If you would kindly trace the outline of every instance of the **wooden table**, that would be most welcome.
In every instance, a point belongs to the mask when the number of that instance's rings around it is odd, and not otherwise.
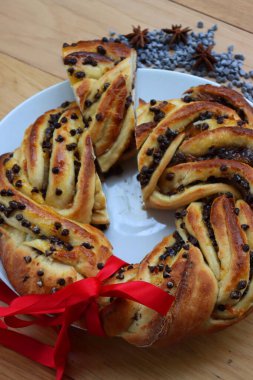
[[[234,44],[236,51],[246,54],[245,69],[253,69],[253,25],[252,21],[253,5],[252,0],[209,0],[208,2],[200,0],[176,0],[172,1],[160,0],[63,0],[0,0],[0,27],[1,43],[0,62],[1,66],[0,107],[0,117],[4,116],[15,106],[38,91],[65,79],[64,69],[61,63],[60,52],[61,46],[64,41],[72,42],[81,39],[88,39],[105,35],[111,29],[124,33],[129,32],[132,24],[151,28],[168,27],[173,23],[196,28],[197,21],[203,20],[206,28],[217,22],[219,28],[217,35],[217,51],[225,51],[228,45]],[[180,346],[163,349],[137,349],[118,339],[103,339],[87,336],[84,332],[73,329],[71,333],[73,348],[66,373],[66,379],[99,380],[105,379],[138,380],[161,379],[172,380],[199,379],[249,380],[253,378],[253,316],[249,316],[245,321],[218,334],[196,338]],[[54,379],[54,372],[18,355],[0,346],[0,379]],[[29,334],[50,342],[53,337],[53,331],[34,328],[29,330]]]

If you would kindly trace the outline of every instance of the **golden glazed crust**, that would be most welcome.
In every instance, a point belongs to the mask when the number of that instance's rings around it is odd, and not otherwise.
[[[102,172],[108,171],[126,152],[129,157],[129,150],[135,152],[134,140],[133,136],[135,121],[132,98],[133,96],[132,92],[136,66],[136,51],[121,43],[105,42],[98,40],[92,41],[80,41],[71,45],[64,44],[63,49],[63,62],[66,67],[69,79],[87,127],[91,136],[98,162]]]
[[[42,204],[46,204],[65,217],[84,223],[89,223],[97,225],[109,223],[106,207],[106,202],[95,166],[95,158],[91,138],[83,123],[80,111],[76,103],[67,103],[63,106],[47,112],[39,118],[27,129],[22,143],[5,165],[6,170],[10,170],[13,179],[12,183],[21,192]],[[21,168],[14,176],[12,168],[15,164]]]
[[[146,206],[164,209],[176,209],[176,231],[162,240],[140,263],[123,267],[105,282],[112,284],[138,280],[148,282],[175,296],[175,301],[165,318],[145,306],[129,300],[113,298],[102,298],[98,300],[102,324],[107,336],[119,336],[132,344],[143,347],[154,345],[173,344],[195,334],[217,331],[239,321],[252,311],[253,303],[253,283],[252,279],[253,257],[253,144],[252,125],[250,117],[252,111],[238,94],[225,89],[215,89],[203,87],[188,91],[187,97],[148,104],[141,100],[137,113],[136,142],[139,150],[138,157],[139,177]],[[50,111],[37,120],[27,131],[22,145],[14,154],[0,157],[0,249],[1,259],[12,284],[20,294],[53,292],[74,281],[95,275],[112,253],[111,245],[100,231],[88,224],[80,224],[80,218],[84,215],[93,222],[105,212],[104,197],[99,179],[95,172],[90,134],[84,131],[76,141],[76,133],[69,133],[71,116],[77,105],[71,104],[69,108]],[[81,43],[65,47],[66,54],[77,53],[76,57],[87,58],[86,50],[91,51],[97,65],[89,58],[91,70],[87,76],[94,75],[93,68],[105,73],[119,53],[128,56],[129,51],[122,45],[108,45],[107,53],[96,56],[97,42]],[[104,138],[97,145],[98,155],[114,136],[121,134],[116,123],[112,129],[103,128]],[[111,86],[114,92],[101,102],[115,102],[115,94],[125,96],[125,85],[120,75]],[[54,118],[53,139],[49,128],[49,136],[43,144],[50,114],[58,114]],[[67,142],[54,142],[60,135],[71,144],[78,144],[67,151],[61,147]],[[81,160],[78,181],[75,182],[73,159]],[[60,187],[65,190],[62,199],[57,199],[54,189]],[[118,111],[122,110],[122,101],[114,105]],[[74,118],[76,123],[81,123],[80,117]],[[207,101],[203,97],[203,93],[208,93]],[[53,168],[60,168],[54,174]],[[34,185],[38,191],[31,191]],[[83,90],[87,83],[82,82]]]
[[[65,218],[45,203],[37,202],[37,199],[32,199],[17,189],[13,185],[10,175],[6,176],[6,166],[12,165],[12,159],[8,154],[0,157],[0,200],[1,220],[0,233],[1,231],[0,246],[1,259],[10,281],[14,287],[20,294],[35,293],[46,293],[54,291],[67,284],[82,278],[93,276],[98,272],[97,264],[105,262],[111,254],[111,246],[101,231],[87,224],[80,224]]]

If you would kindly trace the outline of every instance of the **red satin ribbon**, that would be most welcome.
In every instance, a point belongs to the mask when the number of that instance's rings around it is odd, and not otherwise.
[[[95,335],[104,336],[105,334],[99,318],[99,309],[96,300],[99,297],[118,297],[135,301],[148,307],[154,310],[162,315],[166,315],[175,298],[159,288],[149,283],[142,281],[134,281],[118,284],[108,285],[104,285],[103,282],[123,266],[128,264],[115,256],[111,256],[106,263],[105,267],[94,277],[81,280],[73,283],[53,294],[47,295],[30,295],[18,297],[4,283],[0,282],[0,300],[10,305],[6,307],[0,307],[0,317],[4,318],[0,322],[0,344],[13,350],[43,365],[56,369],[56,379],[61,380],[63,375],[68,353],[70,350],[70,342],[68,332],[70,325],[79,320],[84,318],[88,332]],[[34,324],[45,326],[61,326],[54,347],[40,342],[32,338],[12,330],[8,330],[8,327],[16,328],[25,327]],[[25,314],[33,317],[32,321],[22,320],[15,315]]]

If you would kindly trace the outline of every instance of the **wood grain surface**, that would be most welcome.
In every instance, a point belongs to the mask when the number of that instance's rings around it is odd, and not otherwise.
[[[38,91],[62,80],[65,76],[60,57],[61,43],[103,36],[110,30],[126,33],[135,25],[152,28],[168,27],[173,23],[196,28],[197,21],[203,20],[206,28],[217,22],[219,28],[216,36],[218,51],[225,51],[228,45],[233,44],[236,51],[246,55],[245,69],[253,69],[253,0],[211,0],[207,1],[195,0],[177,0],[171,1],[159,0],[9,0],[0,0],[0,118],[18,104]],[[153,379],[170,380],[214,380],[218,379],[229,380],[251,380],[253,376],[253,315],[249,317],[241,323],[217,334],[199,337],[175,347],[159,349],[137,349],[118,339],[105,339],[89,336],[84,332],[73,328],[71,332],[72,348],[66,373],[65,379],[86,380],[130,380],[149,380]],[[49,380],[54,379],[54,372],[16,354],[0,346],[0,380],[34,379]],[[54,337],[54,332],[48,329],[30,328],[25,332],[51,343]]]

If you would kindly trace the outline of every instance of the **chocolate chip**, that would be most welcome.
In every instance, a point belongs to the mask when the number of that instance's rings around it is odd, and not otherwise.
[[[77,130],[74,129],[70,130],[70,134],[71,136],[75,136],[76,135],[76,131]]]
[[[70,117],[72,120],[77,120],[78,119],[78,115],[76,113],[72,113]]]
[[[17,180],[15,184],[15,187],[20,188],[23,186],[22,181],[23,180]]]
[[[237,290],[241,290],[246,288],[247,284],[247,281],[246,280],[242,280],[240,281],[239,281],[237,286]]]
[[[93,249],[94,247],[94,246],[87,242],[83,242],[85,243],[80,244],[87,249]]]
[[[240,209],[239,208],[235,208],[234,211],[235,214],[238,215],[239,215]]]
[[[177,192],[183,192],[185,189],[184,185],[182,183],[181,185],[177,187]]]
[[[61,189],[57,188],[56,187],[55,193],[58,197],[59,196],[61,195],[63,191]]]
[[[156,100],[155,99],[151,99],[150,101],[150,105],[153,106],[156,104]]]
[[[8,189],[6,193],[6,196],[13,196],[14,194],[12,190],[10,189]]]
[[[33,187],[31,191],[31,193],[39,193],[39,189],[37,187]]]
[[[69,230],[67,229],[63,229],[61,233],[62,236],[68,236],[69,234]]]
[[[76,133],[78,134],[82,134],[83,133],[83,129],[79,127],[79,128],[76,129]]]
[[[42,270],[38,270],[37,273],[38,276],[43,276],[44,275],[44,271]]]
[[[17,202],[18,206],[18,210],[25,210],[26,209],[26,205],[21,203],[22,202]]]
[[[97,266],[98,269],[100,270],[104,268],[104,263],[98,263]]]
[[[110,83],[108,82],[106,82],[103,87],[104,91],[108,90],[107,89],[110,85]]]
[[[116,275],[116,279],[123,280],[124,278],[124,274],[122,273],[120,273]]]
[[[63,48],[70,46],[69,45],[68,43],[63,43],[62,47],[63,45]]]
[[[12,168],[13,173],[17,174],[17,172],[18,174],[21,169],[19,165],[15,164],[14,164]]]
[[[95,117],[97,121],[102,121],[103,119],[103,114],[101,113],[97,113]]]
[[[154,273],[156,268],[156,266],[154,266],[148,265],[148,268],[151,273]]]
[[[93,67],[97,66],[97,62],[95,60],[92,56],[87,56],[82,62],[83,65],[92,65]]]
[[[106,53],[106,51],[104,47],[100,45],[98,45],[97,48],[97,52],[102,55],[105,55]]]
[[[7,178],[10,183],[12,183],[14,178],[14,173],[10,170],[6,170],[6,172],[5,173]]]
[[[75,65],[77,63],[77,59],[74,57],[65,57],[63,61],[65,65]]]
[[[24,256],[24,259],[27,264],[31,262],[32,260],[31,256]]]
[[[92,102],[88,99],[86,99],[84,103],[87,108],[89,108],[92,104]]]
[[[40,228],[37,226],[36,226],[32,227],[32,229],[33,233],[38,234],[40,233]]]
[[[77,145],[76,143],[71,143],[66,145],[66,149],[69,151],[74,151],[72,150],[76,149]]]
[[[60,229],[62,225],[60,224],[62,223],[56,222],[55,221],[54,225],[57,230]]]
[[[240,291],[239,291],[235,290],[237,291],[232,291],[230,294],[230,298],[232,299],[236,299],[234,300],[239,299],[240,299],[241,295]]]
[[[15,216],[18,221],[19,221],[23,220],[23,215],[21,214],[16,214],[16,216]]]
[[[81,79],[85,77],[86,76],[85,72],[79,71],[77,71],[74,75],[77,79]]]
[[[223,172],[227,171],[228,168],[227,165],[223,164],[220,166],[220,171]]]
[[[182,254],[182,258],[187,259],[188,258],[188,254],[189,253],[185,252]]]
[[[154,148],[148,148],[146,152],[147,157],[148,156],[152,156],[153,152],[154,152]]]
[[[174,179],[175,174],[174,173],[170,173],[170,172],[166,174],[166,180],[170,181]]]
[[[67,117],[61,117],[63,118],[59,121],[64,124],[67,123],[68,120]]]
[[[22,226],[26,228],[29,228],[31,225],[32,224],[28,221],[29,220],[23,219],[21,223]]]
[[[63,136],[62,135],[58,135],[55,139],[55,141],[60,143],[64,141],[65,140]]]
[[[185,95],[182,99],[185,103],[189,103],[189,102],[193,101],[192,97],[188,95]]]
[[[53,167],[52,169],[52,173],[55,174],[59,174],[60,170],[58,167]]]
[[[59,286],[64,286],[66,282],[65,279],[61,278],[57,280],[57,284],[61,285]]]
[[[249,227],[250,226],[246,224],[242,224],[241,227],[245,232]]]
[[[67,250],[68,251],[72,251],[74,247],[72,247],[74,246],[69,243],[65,243],[64,245]]]
[[[167,287],[170,289],[174,287],[174,283],[171,281],[170,281],[167,283]]]
[[[172,276],[168,273],[168,272],[164,271],[163,274],[163,278],[168,278]]]
[[[218,310],[223,312],[224,311],[226,310],[226,306],[222,304],[219,304],[217,307]]]
[[[250,248],[248,244],[244,244],[242,245],[242,249],[244,252],[248,252]]]
[[[19,207],[19,203],[15,201],[10,201],[9,203],[9,207],[13,210],[17,210]]]
[[[183,247],[183,249],[188,250],[190,249],[190,245],[188,244],[184,244]]]

